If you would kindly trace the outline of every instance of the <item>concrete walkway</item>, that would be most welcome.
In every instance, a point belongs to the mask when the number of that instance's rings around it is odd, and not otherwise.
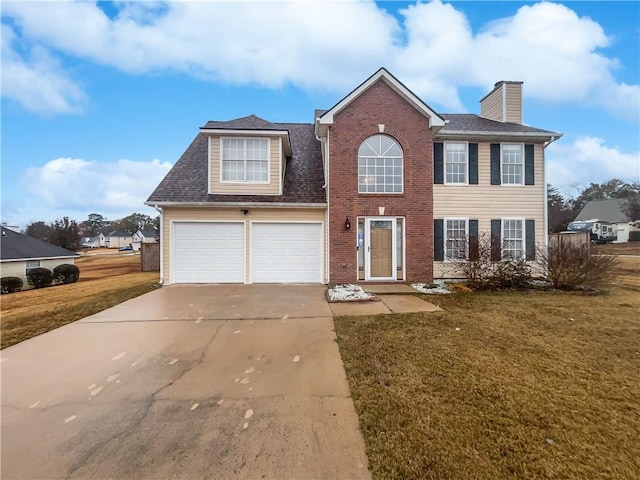
[[[333,303],[329,304],[332,312],[334,316],[364,316],[382,314],[405,313],[432,312],[441,311],[439,307],[431,303],[425,301],[414,295],[418,292],[410,286],[405,284],[366,284],[362,286],[365,291],[369,293],[375,294],[380,301],[369,301],[355,302]]]
[[[177,286],[165,287],[85,319],[2,350],[2,479],[146,478],[151,479],[249,478],[294,479],[370,478],[364,445],[333,330],[332,313],[325,300],[323,286]]]

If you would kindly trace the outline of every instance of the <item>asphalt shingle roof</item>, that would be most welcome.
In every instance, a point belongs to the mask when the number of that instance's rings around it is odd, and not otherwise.
[[[107,234],[106,237],[130,237],[131,235],[122,230],[116,230]]]
[[[15,232],[9,229],[1,228],[0,251],[0,257],[2,261],[24,259],[56,258],[73,257],[78,256],[75,252],[56,246],[44,241],[25,235]]]
[[[602,220],[613,223],[624,223],[630,221],[629,217],[624,213],[624,209],[627,204],[627,199],[608,199],[606,200],[594,200],[587,202],[575,219],[577,221],[596,219]]]
[[[541,134],[547,134],[550,136],[559,136],[559,133],[544,130],[517,123],[501,122],[492,120],[473,114],[440,114],[444,119],[448,121],[440,130],[438,134],[476,132],[499,133],[519,133],[526,134],[530,133]]]
[[[254,115],[251,115],[228,121],[210,121],[202,128],[213,129],[227,129],[234,130],[232,129],[253,130],[283,130],[282,125],[272,123]]]
[[[292,149],[292,157],[287,160],[283,195],[211,195],[207,193],[208,170],[207,157],[208,149],[207,134],[199,133],[184,153],[147,200],[149,203],[162,202],[208,203],[212,204],[230,202],[265,203],[326,203],[324,180],[320,143],[315,137],[314,124],[300,124],[278,123],[272,124],[252,115],[227,122],[208,122],[205,128],[260,129],[288,130]],[[227,127],[219,127],[223,124]]]

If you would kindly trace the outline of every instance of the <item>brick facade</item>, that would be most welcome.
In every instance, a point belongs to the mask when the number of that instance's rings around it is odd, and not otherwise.
[[[405,235],[406,281],[433,281],[433,134],[429,127],[428,119],[387,84],[384,80],[380,79],[342,110],[336,114],[329,135],[330,164],[329,169],[330,283],[357,282],[357,218],[364,216],[379,216],[378,207],[385,207],[384,216],[405,217]],[[358,194],[358,150],[362,142],[368,137],[379,133],[379,124],[384,124],[384,134],[391,136],[399,143],[403,151],[404,194]],[[349,216],[352,228],[345,230],[345,220]]]

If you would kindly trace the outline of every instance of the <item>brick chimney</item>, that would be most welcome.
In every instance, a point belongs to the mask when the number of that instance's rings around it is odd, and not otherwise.
[[[498,81],[495,85],[493,90],[480,100],[481,109],[480,116],[489,119],[502,122],[506,122],[522,124],[522,89],[523,82],[519,81]]]

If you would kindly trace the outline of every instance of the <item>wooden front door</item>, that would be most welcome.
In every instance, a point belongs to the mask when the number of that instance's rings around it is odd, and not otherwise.
[[[393,222],[390,220],[379,221],[370,221],[370,276],[373,278],[389,278],[393,277]]]

